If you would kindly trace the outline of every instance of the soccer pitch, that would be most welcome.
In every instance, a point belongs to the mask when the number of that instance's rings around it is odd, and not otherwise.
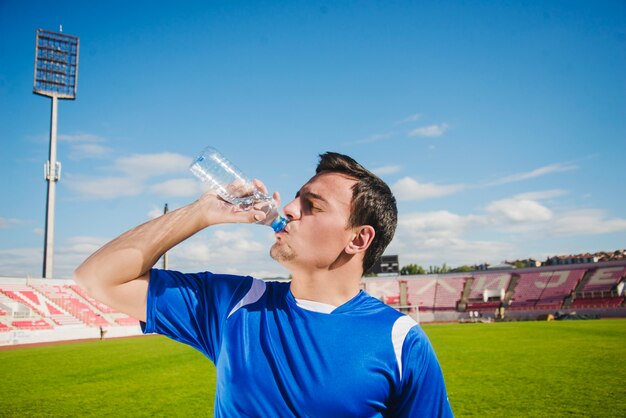
[[[422,325],[435,347],[443,369],[451,403],[456,416],[505,417],[611,417],[622,417],[626,408],[626,375],[623,364],[626,354],[626,320],[518,322],[487,324],[460,324]],[[215,370],[212,364],[195,350],[162,337],[145,337],[74,343],[0,351],[2,389],[0,393],[0,416],[212,416],[215,385]]]

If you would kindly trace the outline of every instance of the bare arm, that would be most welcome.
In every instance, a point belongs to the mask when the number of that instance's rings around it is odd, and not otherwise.
[[[149,276],[149,271],[166,251],[208,226],[223,223],[252,222],[265,216],[262,211],[243,212],[234,210],[232,206],[211,193],[207,193],[195,202],[131,229],[102,247],[83,262],[74,272],[74,280],[92,297],[141,321],[146,321],[146,304]]]

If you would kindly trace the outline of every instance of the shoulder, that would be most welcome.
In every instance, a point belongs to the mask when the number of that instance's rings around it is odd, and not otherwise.
[[[392,326],[398,320],[405,317],[411,319],[410,317],[394,308],[384,303],[378,299],[370,295],[366,292],[362,290],[361,298],[357,312],[362,313],[375,318],[380,321],[384,322],[388,326]]]
[[[360,305],[361,311],[369,317],[368,323],[378,329],[381,334],[382,340],[386,340],[386,347],[393,350],[393,357],[397,363],[398,369],[401,375],[402,368],[403,350],[408,346],[412,346],[413,342],[427,339],[418,323],[411,317],[386,304],[364,292],[362,302]]]
[[[410,358],[429,356],[432,352],[432,348],[426,335],[416,320],[407,314],[403,313],[371,296],[367,294],[363,304],[367,306],[367,310],[378,323],[380,330],[386,334],[388,343],[393,350],[394,358],[396,362],[401,379],[403,370]]]
[[[256,280],[251,277],[225,274],[218,274],[210,272],[186,273],[170,270],[152,269],[150,273],[149,292],[149,298],[157,298],[161,299],[171,297],[184,299],[189,302],[204,300],[210,301],[212,305],[216,306],[225,303],[234,303],[249,292]]]
[[[256,302],[262,303],[265,307],[274,306],[284,301],[284,297],[289,288],[289,282],[266,281],[250,277],[250,285],[247,291],[230,311],[227,317],[231,316],[242,308],[258,303]]]
[[[150,270],[150,279],[156,279],[165,281],[194,282],[202,284],[211,284],[217,282],[229,282],[233,284],[248,283],[254,279],[249,276],[244,276],[229,274],[219,274],[208,271],[191,273],[187,273],[174,270],[166,270],[154,268]]]

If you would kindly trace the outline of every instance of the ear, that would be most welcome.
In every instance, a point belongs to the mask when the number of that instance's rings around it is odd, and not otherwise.
[[[346,253],[351,254],[355,254],[365,252],[371,244],[375,236],[375,231],[373,227],[369,225],[364,225],[358,227],[354,229],[354,234],[352,238],[348,243],[345,249]]]

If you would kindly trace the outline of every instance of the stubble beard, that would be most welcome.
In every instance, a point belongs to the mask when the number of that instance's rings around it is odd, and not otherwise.
[[[286,262],[290,261],[294,259],[296,255],[292,248],[285,243],[276,242],[272,246],[270,250],[270,256],[276,261],[280,263]]]

